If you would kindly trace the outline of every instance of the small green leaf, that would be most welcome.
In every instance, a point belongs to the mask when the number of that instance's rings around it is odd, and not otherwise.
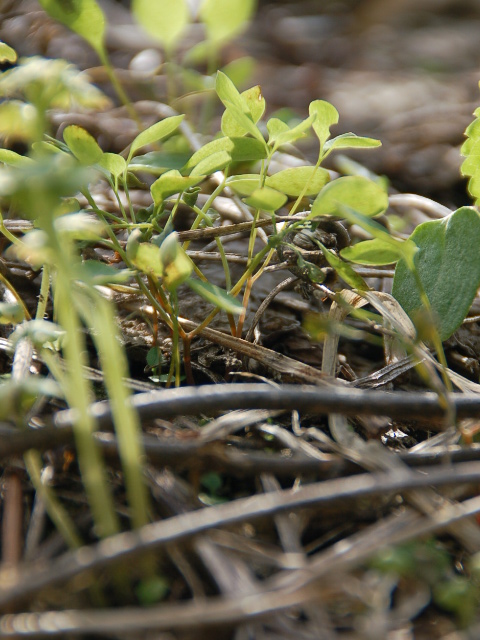
[[[255,189],[249,197],[245,199],[245,203],[250,206],[260,210],[272,212],[277,210],[283,206],[288,199],[286,195],[270,187],[266,186],[266,187]]]
[[[104,44],[105,20],[104,14],[95,0],[39,0],[40,4],[49,15],[63,24],[82,37],[98,52],[103,52]]]
[[[126,162],[124,158],[118,154],[112,153],[106,152],[108,153],[103,153],[102,157],[98,160],[97,164],[103,168],[111,174],[116,178],[123,174],[126,169]]]
[[[133,140],[126,163],[129,164],[135,152],[142,147],[146,145],[152,144],[168,136],[176,130],[184,118],[184,115],[179,115],[166,118],[143,131]]]
[[[232,159],[230,155],[227,151],[218,151],[205,158],[196,165],[190,174],[191,177],[198,176],[205,176],[224,169],[231,163]]]
[[[241,110],[248,113],[248,109],[244,99],[242,98],[240,93],[227,75],[220,71],[218,71],[216,76],[215,87],[216,92],[219,98],[226,107],[226,103],[230,103],[236,106]]]
[[[267,130],[269,134],[268,144],[271,145],[275,142],[280,134],[290,131],[290,128],[288,124],[279,118],[273,117],[268,120],[266,124]]]
[[[372,235],[376,239],[389,246],[394,251],[398,258],[404,258],[409,264],[413,264],[413,260],[417,250],[416,244],[409,240],[403,240],[393,237],[382,225],[368,217],[357,212],[350,208],[343,205],[339,210],[341,215],[352,224],[356,224]]]
[[[373,148],[381,146],[381,141],[376,139],[358,136],[352,133],[345,133],[326,141],[323,147],[325,154],[335,149],[356,148]]]
[[[320,243],[318,243],[326,259],[329,264],[345,282],[353,288],[362,291],[366,291],[370,289],[361,276],[356,273],[352,267],[339,258],[336,254],[325,247]]]
[[[397,262],[403,255],[394,249],[391,243],[377,238],[360,242],[352,246],[347,247],[339,252],[342,258],[355,263],[364,265],[377,266],[392,264]]]
[[[426,222],[418,226],[409,238],[419,247],[415,259],[415,267],[434,314],[439,324],[438,328],[441,339],[445,340],[457,329],[468,313],[480,283],[480,216],[474,208],[462,207],[444,219]],[[392,291],[393,295],[412,319],[423,308],[415,277],[408,268],[405,260],[401,260],[396,268]]]
[[[260,160],[266,158],[268,154],[265,142],[253,138],[233,137],[231,140],[234,146],[229,152],[234,162],[243,162]]]
[[[13,63],[17,60],[17,54],[15,50],[11,47],[2,41],[0,41],[0,62],[5,62],[5,61]]]
[[[193,269],[192,263],[183,249],[179,244],[177,233],[174,232],[167,236],[160,247],[160,258],[163,268],[162,278],[165,285],[169,290],[174,290],[189,277]]]
[[[217,45],[233,38],[241,32],[253,15],[256,5],[256,0],[204,0],[201,6],[200,13],[200,18],[204,23],[206,28],[208,40]]]
[[[234,104],[227,101],[225,103],[226,109],[225,113],[229,114],[227,121],[228,122],[236,121],[235,134],[237,136],[241,134],[238,132],[243,132],[242,135],[245,135],[249,133],[256,139],[265,144],[263,136],[261,132],[255,124],[250,114],[245,112]],[[233,131],[233,127],[229,127],[230,131]],[[222,123],[225,121],[222,117]],[[226,135],[225,131],[221,131]]]
[[[260,176],[257,174],[242,174],[237,176],[233,176],[227,180],[227,185],[231,188],[237,193],[243,196],[247,196],[251,195],[254,191],[260,188]]]
[[[152,184],[150,191],[155,204],[156,205],[162,204],[165,199],[170,196],[184,191],[185,190],[200,183],[206,176],[198,176],[188,177],[182,176],[176,169],[165,173]]]
[[[278,133],[274,138],[273,151],[274,151],[286,144],[291,144],[306,136],[306,133],[311,127],[316,118],[316,114],[313,114],[292,128]],[[269,145],[273,141],[269,139]]]
[[[247,110],[246,113],[250,115],[255,124],[260,120],[265,110],[266,103],[262,95],[260,86],[255,86],[239,94],[245,102]],[[249,132],[244,127],[240,126],[231,110],[227,109],[223,115],[221,125],[222,132],[227,136],[232,137],[240,137]]]
[[[149,35],[156,39],[169,51],[174,49],[189,21],[189,12],[187,0],[150,0],[133,0],[132,5],[132,13]]]
[[[313,204],[309,218],[313,218],[321,215],[339,215],[339,207],[345,206],[368,217],[373,217],[382,213],[388,208],[388,195],[384,189],[376,183],[360,176],[345,176],[337,179],[326,185],[319,194]]]
[[[132,233],[127,244],[127,257],[132,264],[140,271],[149,275],[161,278],[164,272],[163,265],[160,256],[160,249],[154,244],[138,242],[138,236],[134,238]]]
[[[185,165],[189,157],[189,153],[178,152],[156,151],[133,157],[127,169],[133,172],[143,172],[158,176],[170,170],[181,170]]]
[[[193,154],[183,168],[183,172],[187,173],[205,159],[218,152],[225,151],[230,153],[234,146],[234,143],[227,137],[222,137],[205,144]]]
[[[216,285],[196,279],[189,278],[186,282],[191,289],[203,298],[215,306],[224,310],[228,313],[233,313],[240,314],[245,310],[238,300]]]
[[[306,185],[304,195],[308,196],[317,195],[329,180],[329,172],[324,169],[311,166],[304,166],[302,167],[296,167],[283,170],[267,178],[265,182],[266,185],[293,197],[299,196],[303,191]]]
[[[74,156],[78,159],[81,164],[88,166],[97,163],[103,157],[103,152],[96,141],[91,134],[81,127],[76,125],[68,125],[63,132],[63,137],[65,142]]]
[[[20,166],[24,166],[31,163],[32,159],[26,156],[23,156],[11,150],[0,148],[0,162],[1,162],[9,166],[13,166],[17,167]]]
[[[327,102],[322,100],[317,100],[310,103],[309,108],[309,114],[316,116],[315,121],[312,126],[320,142],[321,149],[330,135],[330,127],[338,123],[339,117],[338,112],[334,106]]]

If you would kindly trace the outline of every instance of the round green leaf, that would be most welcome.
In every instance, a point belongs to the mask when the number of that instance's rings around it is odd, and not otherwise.
[[[302,167],[296,167],[283,170],[267,178],[265,182],[266,186],[273,188],[289,196],[296,197],[300,195],[306,188],[304,195],[308,196],[317,195],[329,180],[329,172],[324,169],[311,166],[304,166]]]
[[[233,176],[227,180],[227,185],[231,188],[237,193],[243,196],[248,196],[252,194],[255,190],[259,189],[260,183],[260,179],[258,174],[241,174],[243,175]]]
[[[91,134],[81,127],[74,125],[68,125],[63,132],[63,137],[66,144],[80,163],[87,166],[92,165],[100,161],[103,155],[103,152],[96,141]]]
[[[327,102],[322,100],[317,100],[310,103],[309,108],[309,114],[317,116],[312,126],[322,146],[330,136],[330,127],[337,123],[339,119],[339,115],[338,112],[334,106]]]
[[[151,189],[151,194],[154,201],[155,205],[159,205],[168,197],[177,193],[179,193],[201,182],[206,177],[204,176],[183,177],[176,169],[165,173],[152,184]]]
[[[250,206],[260,210],[274,212],[283,206],[287,200],[287,196],[284,194],[276,190],[269,187],[264,187],[255,190],[249,197],[245,199],[245,203]]]
[[[186,0],[149,0],[133,0],[132,5],[132,11],[135,17],[146,31],[150,35],[162,43],[166,49],[171,49],[175,47],[189,21],[189,15],[188,4]]]
[[[388,208],[388,195],[384,189],[376,183],[361,176],[346,176],[337,179],[326,185],[319,194],[313,204],[310,217],[315,217],[323,215],[341,215],[340,211],[341,207],[348,207],[365,216],[372,217],[382,213]]]
[[[189,175],[193,176],[204,176],[209,175],[217,171],[222,170],[229,164],[231,163],[232,159],[227,151],[218,151],[200,161],[197,166],[196,165]]]
[[[236,36],[244,27],[253,14],[256,6],[256,0],[204,0],[201,6],[200,13],[200,18],[204,23],[206,28],[208,40],[217,44],[221,43]]]
[[[410,237],[418,248],[414,262],[419,277],[437,321],[440,338],[445,341],[458,327],[467,315],[480,283],[480,216],[474,208],[463,207],[442,220],[429,221],[418,226]],[[415,278],[402,258],[396,268],[392,291],[393,295],[412,319],[423,308]]]

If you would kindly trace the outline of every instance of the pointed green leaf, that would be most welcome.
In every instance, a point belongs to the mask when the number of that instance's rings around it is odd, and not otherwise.
[[[133,157],[127,169],[133,172],[145,172],[150,174],[159,176],[169,170],[179,170],[183,168],[189,156],[189,153],[161,151],[156,151]]]
[[[71,151],[81,164],[88,166],[96,163],[103,157],[103,152],[96,141],[91,134],[81,127],[74,125],[68,125],[63,132],[63,137],[65,142]]]
[[[245,203],[250,206],[260,210],[272,212],[277,210],[285,204],[288,198],[282,193],[269,187],[265,187],[254,190],[249,197],[245,199]]]
[[[9,166],[24,166],[31,163],[32,159],[28,157],[19,154],[11,150],[0,148],[0,162],[1,162]]]
[[[322,100],[317,100],[310,103],[309,108],[309,114],[316,116],[315,121],[312,126],[320,142],[321,148],[330,136],[330,127],[338,123],[339,117],[338,112],[334,106],[327,102]]]
[[[189,12],[187,0],[150,0],[133,0],[132,5],[132,13],[148,34],[157,40],[168,50],[174,49],[183,32],[189,21]]]
[[[311,166],[306,166],[302,167],[296,167],[283,170],[267,178],[265,182],[266,186],[276,189],[289,196],[296,197],[300,195],[307,186],[304,195],[309,196],[317,195],[329,180],[330,176],[328,171],[324,169]]]
[[[461,148],[461,155],[466,158],[461,166],[461,174],[469,178],[468,185],[468,190],[470,194],[474,199],[477,206],[480,202],[480,108],[475,111],[476,119],[468,126],[465,132],[467,139],[463,144]]]
[[[250,115],[253,122],[256,124],[260,119],[264,113],[266,104],[261,92],[260,86],[255,86],[240,94],[241,98],[243,98],[247,109],[246,113]],[[238,123],[232,111],[227,109],[222,116],[221,128],[224,135],[231,137],[240,137],[249,132]]]
[[[361,276],[356,273],[353,268],[336,255],[336,254],[328,249],[320,243],[318,243],[328,263],[346,283],[356,290],[367,291],[369,288]]]
[[[280,134],[290,131],[288,124],[278,118],[273,117],[268,120],[266,124],[267,130],[269,134],[268,144],[271,145],[275,142]]]
[[[245,102],[245,101],[233,83],[227,75],[220,71],[218,71],[216,76],[215,87],[216,92],[219,98],[226,107],[226,103],[230,103],[236,106],[242,111],[249,112]]]
[[[243,312],[244,308],[238,300],[216,285],[196,279],[188,278],[187,283],[190,288],[203,298],[215,306],[224,310],[228,313],[234,313],[239,314]]]
[[[204,23],[206,28],[208,40],[216,44],[222,43],[236,36],[246,25],[253,15],[256,7],[256,0],[204,0],[201,6],[200,13],[200,18]]]
[[[373,217],[382,213],[388,208],[388,195],[384,189],[376,183],[360,176],[346,176],[337,179],[326,185],[319,194],[313,204],[309,219],[321,215],[338,215],[339,207],[344,206],[348,207],[365,216]]]
[[[235,136],[239,136],[242,131],[241,135],[245,135],[249,133],[255,138],[264,144],[265,144],[263,135],[253,121],[251,115],[243,111],[232,103],[225,101],[226,109],[225,113],[229,114],[227,122],[235,121],[237,126],[235,129]],[[222,117],[222,123],[225,121]],[[226,135],[225,131],[221,131]]]
[[[232,159],[227,151],[218,151],[198,163],[190,173],[190,177],[199,176],[205,176],[224,169],[231,163]]]
[[[187,173],[196,166],[203,160],[216,153],[222,151],[230,152],[234,148],[234,143],[227,137],[222,137],[205,144],[193,154],[183,168],[183,172]]]
[[[127,164],[129,164],[135,152],[142,147],[146,145],[152,144],[168,136],[176,130],[184,118],[184,115],[178,115],[166,118],[148,128],[139,134],[132,142],[127,160]]]
[[[165,173],[152,184],[150,191],[155,204],[158,205],[162,203],[167,197],[181,192],[200,183],[206,177],[204,176],[183,177],[176,169]]]
[[[360,242],[353,246],[347,247],[340,251],[340,255],[344,259],[358,264],[374,266],[378,266],[392,264],[396,263],[402,256],[391,244],[382,240],[377,238]]]
[[[7,61],[12,63],[17,60],[17,54],[15,50],[4,42],[0,41],[0,62],[4,62]]]
[[[273,149],[274,151],[286,144],[291,144],[300,139],[305,137],[307,132],[311,127],[316,118],[316,114],[313,114],[294,127],[278,134],[275,138]]]
[[[410,239],[404,240],[393,237],[382,225],[368,217],[357,212],[347,206],[341,205],[338,213],[352,224],[356,224],[369,233],[376,239],[391,247],[391,250],[395,252],[397,256],[405,259],[409,264],[413,264],[413,260],[417,251],[416,245]]]
[[[39,0],[40,4],[49,15],[63,24],[82,37],[98,52],[102,52],[104,47],[105,19],[104,14],[95,0]]]
[[[330,152],[335,149],[356,148],[372,148],[381,146],[381,141],[376,139],[358,136],[352,133],[345,133],[325,142],[323,149],[325,153]]]
[[[462,207],[444,219],[426,222],[418,226],[410,237],[418,248],[415,258],[415,267],[434,314],[439,323],[438,330],[442,340],[446,340],[461,324],[469,310],[480,284],[480,216],[476,210],[470,207]],[[422,305],[415,278],[407,266],[406,261],[401,260],[396,267],[392,292],[394,296],[413,320]]]

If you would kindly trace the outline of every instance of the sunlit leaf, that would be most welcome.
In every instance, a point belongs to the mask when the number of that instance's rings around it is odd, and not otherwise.
[[[146,145],[152,144],[168,136],[176,130],[184,118],[184,115],[178,115],[166,118],[148,128],[140,133],[132,142],[127,160],[127,164],[129,164],[135,152],[142,147]]]
[[[376,139],[358,136],[352,133],[345,133],[325,142],[323,149],[325,153],[335,149],[356,148],[373,148],[381,146],[381,141]]]
[[[250,206],[262,210],[272,212],[277,210],[283,206],[288,199],[286,195],[267,186],[254,190],[249,197],[245,199],[245,203]]]
[[[286,144],[292,144],[298,140],[304,138],[307,131],[311,128],[317,114],[313,114],[308,118],[302,121],[293,128],[279,132],[274,137],[273,151]],[[269,143],[270,145],[272,141],[270,138]],[[279,125],[276,123],[278,128]]]
[[[208,40],[216,44],[222,43],[236,36],[246,25],[253,15],[256,7],[256,0],[204,0],[201,6],[200,13],[200,17],[206,26],[207,36]]]
[[[234,143],[227,137],[223,137],[214,140],[204,145],[192,155],[183,168],[184,172],[188,172],[202,161],[212,155],[222,151],[230,152],[234,147]]]
[[[319,243],[319,245],[324,255],[324,256],[329,264],[345,282],[353,288],[358,290],[365,291],[370,289],[361,276],[357,274],[351,266],[345,262],[334,253]]]
[[[162,203],[167,197],[181,192],[200,183],[206,176],[198,176],[188,177],[182,176],[176,169],[165,173],[152,184],[151,189],[151,193],[155,204],[158,205]]]
[[[328,171],[324,169],[311,166],[305,166],[301,167],[296,167],[283,170],[271,176],[267,177],[265,184],[289,196],[295,197],[304,192],[304,195],[309,196],[318,194],[319,192],[329,180],[330,176]]]
[[[241,98],[245,101],[247,115],[250,115],[254,125],[258,122],[264,113],[266,104],[261,92],[261,89],[258,85],[245,91],[240,94]],[[252,131],[246,130],[239,122],[233,110],[227,108],[222,117],[221,128],[224,135],[231,137],[240,137]]]
[[[382,213],[388,208],[388,195],[385,190],[375,182],[359,176],[345,176],[337,179],[331,182],[324,187],[319,194],[313,204],[310,216],[311,218],[322,215],[339,215],[339,207],[346,206],[360,213],[365,216],[372,217]]]
[[[104,45],[105,19],[104,14],[95,0],[39,0],[40,4],[49,15],[60,22],[85,39],[97,52],[102,52]]]
[[[205,176],[224,169],[231,163],[232,159],[230,155],[227,151],[219,151],[215,153],[199,162],[190,173],[190,177],[197,176]]]
[[[92,165],[98,162],[103,157],[103,152],[94,138],[88,131],[76,125],[68,125],[63,132],[63,137],[67,145],[79,162],[84,165]]]
[[[345,259],[358,264],[375,266],[386,265],[396,263],[402,256],[391,244],[377,238],[376,239],[363,241],[351,246],[345,248],[340,251],[341,257]]]
[[[154,0],[132,0],[132,11],[135,17],[146,31],[150,35],[159,41],[168,50],[173,49],[179,40],[183,32],[189,21],[189,12],[187,0]]]
[[[0,148],[0,162],[10,166],[24,166],[32,162],[31,158],[21,155],[11,150]]]
[[[162,274],[163,282],[168,289],[174,290],[188,278],[193,270],[193,266],[191,261],[179,243],[177,233],[175,232],[167,236],[160,247],[160,259],[162,263],[163,272]]]
[[[309,108],[309,114],[317,116],[312,126],[320,142],[322,148],[330,135],[330,129],[334,124],[338,123],[339,116],[338,112],[334,106],[327,102],[322,100],[317,100],[310,103]]]
[[[116,178],[123,174],[126,168],[126,162],[124,158],[118,154],[108,152],[103,154],[97,162],[97,164],[103,168],[111,174]]]
[[[258,174],[242,174],[237,176],[233,176],[227,180],[228,186],[232,188],[235,192],[243,196],[247,196],[252,194],[256,189],[260,188],[260,178]]]
[[[15,50],[4,42],[0,41],[0,62],[5,62],[5,61],[13,63],[17,60],[17,54]]]

